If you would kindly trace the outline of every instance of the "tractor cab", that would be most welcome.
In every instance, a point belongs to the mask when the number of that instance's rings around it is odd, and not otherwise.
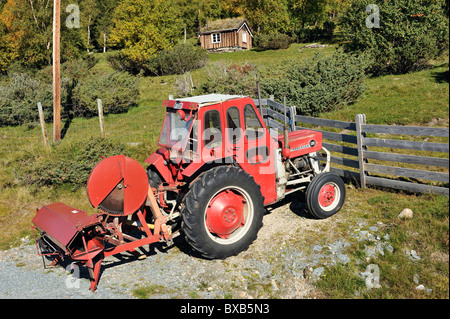
[[[268,184],[273,186],[268,188],[270,194],[265,194],[265,198],[272,201],[276,199],[275,184],[275,169],[273,153],[273,149],[278,147],[278,142],[269,133],[252,99],[245,96],[217,94],[206,95],[172,100],[165,100],[162,105],[166,107],[166,115],[160,135],[158,144],[161,148],[146,160],[161,176],[164,182],[171,184],[189,179],[199,173],[205,164],[231,164],[236,163],[252,175],[258,184]]]

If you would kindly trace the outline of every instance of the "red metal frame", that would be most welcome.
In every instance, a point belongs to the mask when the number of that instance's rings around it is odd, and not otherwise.
[[[63,249],[67,256],[75,262],[88,267],[91,277],[91,283],[90,288],[93,292],[97,287],[99,279],[102,261],[109,256],[115,255],[127,251],[135,254],[135,249],[150,244],[161,241],[172,241],[172,235],[169,228],[166,224],[167,218],[161,214],[156,199],[156,190],[149,188],[147,196],[148,201],[148,206],[144,206],[135,213],[140,224],[139,228],[146,236],[140,239],[136,239],[119,230],[123,222],[119,222],[119,217],[111,216],[107,214],[98,214],[91,217],[102,221],[102,223],[94,226],[90,225],[86,227],[79,225],[77,233],[73,236],[81,236],[82,247],[76,249],[71,246],[73,239],[64,247],[59,247]],[[59,252],[44,254],[40,251],[34,230],[38,230],[42,231],[45,226],[39,227],[32,225],[37,250],[39,256],[51,255],[55,255],[57,259],[52,263],[55,264],[65,255]],[[153,232],[147,223],[145,216],[146,208],[149,208],[154,219]],[[34,220],[38,220],[47,212],[48,208],[44,207],[38,211]],[[114,246],[105,249],[105,243],[109,243]],[[57,214],[64,215],[65,211],[58,211],[56,207]],[[107,222],[111,218],[115,218],[112,224]],[[132,241],[126,242],[125,243],[124,238]],[[49,235],[45,232],[44,236]]]

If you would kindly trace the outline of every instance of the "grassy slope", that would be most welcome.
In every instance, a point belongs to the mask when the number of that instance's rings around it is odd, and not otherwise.
[[[362,190],[350,188],[347,192],[352,204],[344,212],[357,212],[351,218],[365,218],[369,224],[379,221],[393,226],[389,232],[394,243],[395,253],[370,261],[380,265],[383,275],[381,284],[392,288],[364,292],[362,297],[387,298],[419,298],[424,297],[412,288],[411,271],[426,279],[425,286],[433,288],[433,292],[425,298],[448,298],[448,198],[423,195],[409,195],[397,192],[372,189]],[[357,113],[365,113],[369,123],[380,124],[425,125],[436,118],[444,119],[437,124],[448,127],[449,110],[448,59],[437,63],[434,68],[410,74],[367,79],[368,89],[359,101],[340,110],[322,116],[353,122]],[[82,209],[91,210],[83,189],[74,191],[62,188],[57,190],[47,187],[31,188],[18,185],[12,163],[16,163],[16,159],[27,153],[36,153],[40,156],[52,156],[52,150],[45,150],[42,144],[40,127],[0,128],[0,249],[5,249],[20,242],[21,237],[30,235],[30,222],[37,207],[59,200]],[[155,148],[164,113],[160,102],[174,92],[172,87],[177,76],[141,78],[141,99],[139,105],[124,115],[108,115],[105,119],[107,137],[128,144],[129,153],[142,163]],[[288,50],[259,52],[241,52],[210,55],[210,61],[252,62],[262,66],[278,62],[284,58],[306,58],[319,51],[323,54],[330,54],[334,47],[299,51],[300,44],[294,44]],[[354,276],[355,265],[353,261],[347,268],[328,268],[326,278],[318,283],[325,294],[331,297],[353,297],[353,283],[358,283]],[[65,141],[76,141],[85,136],[98,134],[98,118],[88,119],[76,119],[70,124]],[[425,258],[412,266],[400,251],[405,247],[416,250]],[[417,217],[410,221],[395,221],[396,214],[408,205],[414,209]],[[205,80],[206,68],[192,72],[194,84]],[[96,68],[108,70],[108,66],[103,56]],[[361,256],[362,246],[360,251],[355,251],[355,256]],[[51,136],[51,126],[47,125],[48,135]]]

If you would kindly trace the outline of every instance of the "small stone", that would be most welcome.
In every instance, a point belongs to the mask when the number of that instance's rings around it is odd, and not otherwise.
[[[414,289],[419,290],[422,291],[420,290],[425,290],[425,286],[422,284],[419,285]]]
[[[322,275],[324,271],[324,267],[320,267],[315,269],[314,270],[311,275],[313,277],[318,278]]]
[[[373,226],[369,227],[370,232],[371,231],[375,231],[374,232],[378,231],[378,227],[374,226]]]
[[[350,262],[350,258],[347,255],[343,254],[338,254],[337,257],[341,263],[346,264],[349,262]]]
[[[421,258],[417,253],[415,250],[411,250],[410,253],[410,255],[413,259],[420,260]]]
[[[271,282],[272,287],[274,291],[278,291],[279,289],[274,279],[272,279]]]
[[[413,218],[413,211],[411,209],[407,208],[406,208],[402,210],[398,216],[398,218],[405,219],[409,219]]]

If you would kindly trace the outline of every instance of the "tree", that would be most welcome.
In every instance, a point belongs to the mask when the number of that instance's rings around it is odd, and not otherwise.
[[[96,20],[100,13],[100,10],[98,6],[99,2],[96,0],[80,0],[80,21],[83,32],[83,38],[88,54],[93,47],[92,40],[92,28]],[[84,34],[84,30],[87,32]]]
[[[99,47],[105,53],[108,46],[109,47],[110,34],[114,26],[113,19],[114,12],[118,4],[118,0],[103,0],[98,2],[98,7],[100,11],[95,28],[96,30],[97,39],[96,41]]]
[[[248,21],[253,30],[257,33],[266,34],[287,33],[290,29],[291,24],[288,7],[288,0],[243,0],[240,9],[244,16]]]
[[[316,25],[320,24],[326,20],[327,16],[327,8],[328,0],[289,0],[289,10],[291,15],[291,19],[296,29],[300,28],[303,29],[309,25]]]
[[[158,51],[172,47],[181,36],[182,24],[177,9],[172,6],[172,1],[156,0],[124,0],[118,6],[115,11],[115,16],[114,20],[115,26],[111,34],[111,39],[114,44],[122,48],[121,53],[134,62],[143,62],[155,55]]]
[[[9,66],[14,60],[18,58],[20,43],[23,32],[19,29],[17,27],[13,27],[13,21],[12,16],[9,11],[15,8],[15,1],[9,1],[6,6],[3,2],[0,7],[0,73],[6,73]]]
[[[31,67],[41,67],[45,65],[50,65],[52,60],[52,37],[53,3],[51,0],[8,0],[4,6],[0,14],[0,24],[2,24],[3,34],[7,37],[2,39],[7,43],[6,50],[10,59],[10,63],[16,61],[23,65]],[[83,45],[78,30],[61,27],[61,59],[63,61],[79,57]],[[61,6],[64,7],[72,0],[63,0]],[[65,21],[63,16],[60,21]]]

